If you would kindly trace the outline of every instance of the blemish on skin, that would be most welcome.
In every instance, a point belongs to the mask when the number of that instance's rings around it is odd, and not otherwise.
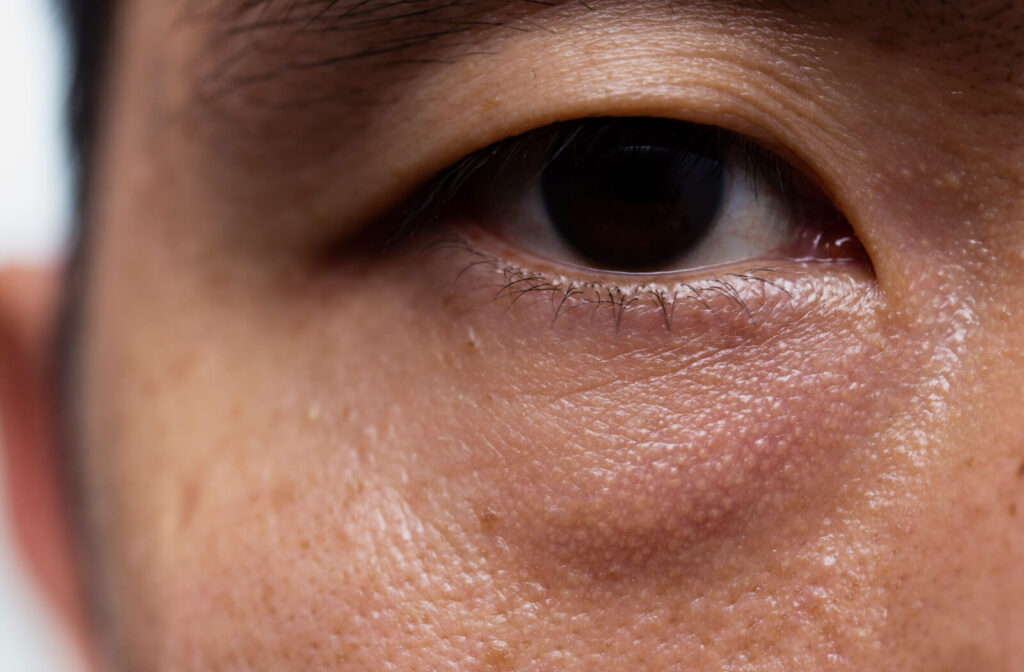
[[[311,422],[315,422],[319,421],[322,416],[322,408],[319,403],[313,403],[307,410],[307,420]]]
[[[945,188],[949,190],[960,190],[963,186],[963,182],[961,176],[953,172],[946,172],[938,182],[937,186]]]
[[[506,642],[501,640],[494,640],[488,644],[485,659],[486,664],[497,670],[503,670],[512,669],[512,653],[510,645]]]
[[[496,95],[484,101],[480,106],[481,112],[489,112],[494,110],[500,106],[503,102],[503,97],[499,95]]]
[[[486,509],[477,516],[482,529],[488,532],[493,529],[499,517],[492,509]]]
[[[472,328],[469,328],[467,332],[467,337],[465,342],[465,346],[468,351],[478,351],[480,348],[480,343],[476,333]]]
[[[1017,474],[1018,478],[1024,478],[1024,460],[1022,460],[1019,465],[1017,470]]]
[[[1014,503],[1010,503],[1008,506],[1008,512],[1011,517],[1015,517],[1017,513],[1017,505]]]

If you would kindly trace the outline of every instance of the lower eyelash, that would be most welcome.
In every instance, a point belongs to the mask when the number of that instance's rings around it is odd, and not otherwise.
[[[740,314],[752,320],[761,308],[778,305],[766,299],[789,300],[794,296],[783,284],[788,271],[782,266],[755,267],[738,272],[729,272],[691,282],[662,283],[658,282],[619,284],[596,280],[583,281],[528,269],[477,248],[465,237],[448,232],[429,246],[434,249],[445,249],[468,255],[470,259],[457,274],[452,283],[453,292],[466,274],[475,269],[493,272],[498,277],[497,290],[490,299],[494,303],[505,303],[510,307],[529,295],[549,295],[552,312],[552,325],[556,325],[561,315],[587,308],[598,310],[609,309],[617,331],[622,325],[624,315],[633,310],[655,310],[660,312],[665,330],[671,334],[677,307],[685,306],[719,316],[725,311]]]

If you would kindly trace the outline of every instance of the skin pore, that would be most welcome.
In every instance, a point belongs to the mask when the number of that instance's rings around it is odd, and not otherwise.
[[[128,0],[119,8],[91,183],[89,252],[72,397],[94,589],[103,609],[99,637],[111,664],[130,670],[1016,670],[1024,656],[1023,418],[1024,176],[1024,6],[1011,2],[496,2],[183,2]],[[870,263],[796,263],[763,250],[716,268],[677,268],[641,280],[532,253],[454,206],[424,219],[417,235],[380,248],[406,203],[447,166],[495,142],[555,123],[589,117],[659,117],[725,128],[773,150],[836,204],[869,255]],[[508,283],[541,278],[526,294]]]

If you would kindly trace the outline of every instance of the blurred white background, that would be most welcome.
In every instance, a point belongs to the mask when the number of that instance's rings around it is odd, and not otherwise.
[[[63,105],[66,82],[64,50],[54,1],[50,0],[0,0],[0,264],[42,261],[60,254],[69,219],[70,187],[64,144]],[[73,669],[63,633],[54,626],[50,607],[37,593],[11,539],[8,503],[0,489],[0,672],[65,672]]]

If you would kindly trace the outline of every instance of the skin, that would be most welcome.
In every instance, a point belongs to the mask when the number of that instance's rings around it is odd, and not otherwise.
[[[483,4],[485,18],[524,30],[477,26],[412,53],[369,55],[316,67],[295,67],[370,49],[425,29],[402,24],[323,34],[282,27],[229,30],[257,16],[157,0],[128,0],[119,18],[88,215],[92,227],[71,394],[91,584],[106,619],[87,636],[109,665],[128,670],[1023,670],[1024,624],[1024,359],[1017,344],[1024,338],[1024,31],[1024,6],[951,5],[691,3]],[[550,294],[495,298],[501,276],[464,249],[410,244],[371,255],[360,241],[430,175],[491,142],[560,120],[612,115],[668,117],[720,126],[755,138],[810,175],[848,217],[871,263],[790,265],[772,286],[748,282],[736,288],[744,309],[722,294],[677,303],[667,330],[663,311],[643,300],[623,315],[581,298],[554,321]],[[582,274],[484,235],[473,244],[516,268]],[[724,270],[682,270],[670,277],[704,287]],[[440,230],[472,231],[454,214],[436,225]],[[580,276],[634,290],[636,283],[598,274]],[[743,273],[763,260],[726,268]]]

